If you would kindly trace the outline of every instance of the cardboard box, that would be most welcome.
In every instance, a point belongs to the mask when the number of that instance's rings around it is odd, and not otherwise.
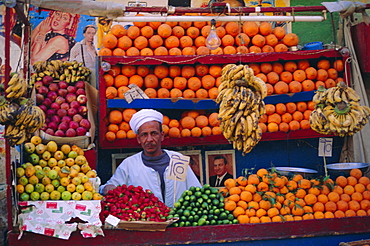
[[[117,226],[118,227],[114,227],[107,223],[105,223],[104,229],[121,229],[139,231],[165,231],[167,227],[178,220],[179,219],[172,219],[164,222],[144,221],[125,221],[121,220]]]
[[[77,201],[72,200],[66,201],[56,201],[49,200],[45,201],[28,201],[18,202],[21,209],[21,213],[18,217],[19,219],[20,235],[20,239],[24,231],[65,239],[69,238],[71,233],[79,228],[83,237],[95,237],[99,235],[105,236],[102,229],[102,223],[99,216],[101,209],[101,200]],[[68,223],[71,219],[78,218],[78,221],[84,221],[82,222],[78,222]]]
[[[91,127],[89,131],[86,136],[68,137],[59,137],[48,134],[41,130],[39,134],[43,141],[43,142],[54,141],[59,145],[68,144],[72,145],[74,144],[81,148],[86,149],[90,144],[90,143],[94,142],[95,133],[97,122],[97,112],[98,108],[97,103],[98,97],[98,93],[97,89],[92,86],[87,82],[85,82],[85,89],[88,100],[87,103],[88,113],[87,117],[91,124]]]

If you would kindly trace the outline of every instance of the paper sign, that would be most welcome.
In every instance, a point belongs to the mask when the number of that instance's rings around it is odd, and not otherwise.
[[[185,181],[187,176],[188,165],[190,160],[190,158],[189,156],[179,155],[172,155],[170,160],[169,167],[169,171],[167,177],[169,179],[180,181]]]
[[[120,221],[120,219],[112,215],[108,215],[108,216],[105,220],[105,222],[110,224],[115,227],[117,226]]]
[[[332,149],[333,139],[331,138],[319,138],[319,146],[318,151],[319,149],[318,155],[321,157],[325,156],[326,157],[332,157]]]
[[[135,99],[149,99],[149,97],[135,84],[131,84],[127,87],[131,88],[128,91],[124,93],[125,100],[129,103],[130,103]]]

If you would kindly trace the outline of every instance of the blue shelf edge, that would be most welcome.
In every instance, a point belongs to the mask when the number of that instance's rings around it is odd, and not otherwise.
[[[142,108],[159,109],[157,108],[166,109],[176,109],[197,110],[218,109],[218,104],[212,99],[207,99],[203,100],[197,99],[166,99],[157,98],[153,99],[136,99],[129,104],[125,99],[111,99],[107,100],[107,108]],[[292,93],[288,94],[274,95],[269,96],[264,99],[265,104],[272,104],[293,102],[306,101],[311,101],[314,95],[315,91],[308,91],[306,92]]]

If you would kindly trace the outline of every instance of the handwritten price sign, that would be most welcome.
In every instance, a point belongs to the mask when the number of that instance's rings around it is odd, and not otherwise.
[[[188,165],[190,160],[190,158],[189,156],[177,155],[172,155],[171,158],[169,165],[169,170],[167,178],[170,179],[180,181],[185,181],[187,176]]]

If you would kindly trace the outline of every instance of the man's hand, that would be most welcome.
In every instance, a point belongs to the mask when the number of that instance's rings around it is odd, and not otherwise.
[[[111,190],[115,189],[117,187],[114,185],[106,185],[103,190],[103,195],[107,195],[108,191]]]

